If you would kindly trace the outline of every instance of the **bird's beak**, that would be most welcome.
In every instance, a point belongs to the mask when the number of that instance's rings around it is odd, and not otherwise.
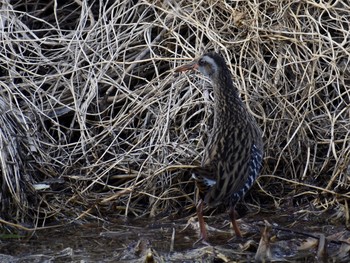
[[[183,65],[175,69],[175,72],[181,72],[190,70],[194,69],[198,69],[198,65],[197,61],[193,61],[193,62]]]

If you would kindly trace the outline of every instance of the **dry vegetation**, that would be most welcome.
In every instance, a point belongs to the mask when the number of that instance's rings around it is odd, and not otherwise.
[[[255,201],[277,208],[285,204],[308,205],[306,209],[346,211],[349,186],[350,162],[350,71],[350,7],[347,1],[279,1],[201,1],[200,6],[192,1],[59,1],[4,1],[0,5],[1,50],[0,55],[0,103],[1,221],[18,223],[32,221],[41,226],[52,219],[102,216],[107,212],[135,216],[179,213],[180,207],[183,214],[193,212],[194,186],[190,178],[189,167],[199,164],[210,128],[212,112],[212,93],[208,81],[198,74],[173,75],[173,68],[207,51],[218,50],[230,63],[234,81],[264,131],[265,145],[265,163],[260,180],[254,189]],[[344,218],[343,211],[337,216]]]

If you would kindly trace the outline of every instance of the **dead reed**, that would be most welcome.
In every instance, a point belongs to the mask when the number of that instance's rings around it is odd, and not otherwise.
[[[350,135],[349,108],[350,92],[349,51],[350,7],[347,1],[225,1],[203,1],[199,4],[189,1],[72,1],[55,5],[46,1],[2,1],[0,13],[1,46],[0,67],[0,102],[1,218],[8,221],[21,223],[30,219],[38,226],[59,218],[73,219],[101,215],[108,212],[130,216],[187,213],[193,210],[194,186],[190,179],[189,168],[199,164],[211,126],[212,110],[212,92],[209,83],[198,74],[174,75],[172,70],[186,60],[190,60],[206,51],[218,50],[230,63],[233,79],[250,109],[263,129],[265,138],[265,165],[254,193],[256,199],[269,197],[276,208],[291,199],[298,205],[312,204],[316,211],[335,208],[346,212],[349,187]],[[339,216],[345,218],[345,212]]]

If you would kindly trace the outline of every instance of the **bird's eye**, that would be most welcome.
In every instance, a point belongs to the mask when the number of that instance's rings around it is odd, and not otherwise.
[[[200,66],[204,66],[206,63],[206,61],[205,61],[201,59],[201,60],[198,61],[198,65]]]

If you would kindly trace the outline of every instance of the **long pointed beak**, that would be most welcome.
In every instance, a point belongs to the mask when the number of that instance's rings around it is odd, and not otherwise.
[[[175,72],[181,72],[190,70],[194,69],[198,69],[198,66],[197,61],[193,61],[193,62],[183,65],[175,69]]]

